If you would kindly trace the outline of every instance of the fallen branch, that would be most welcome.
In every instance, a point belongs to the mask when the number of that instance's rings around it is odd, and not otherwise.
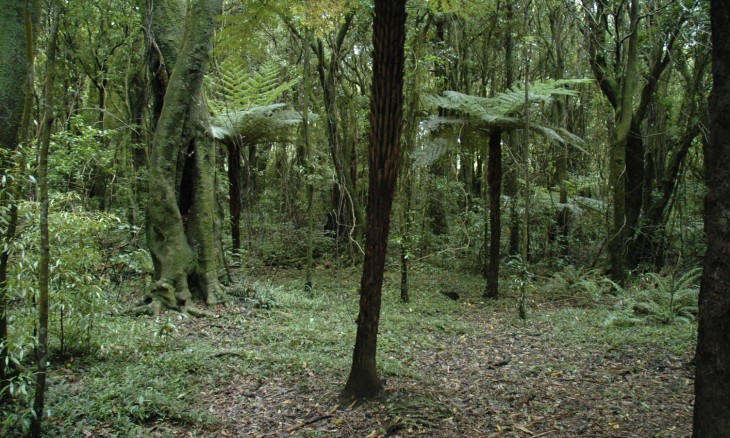
[[[323,415],[314,418],[310,420],[303,422],[291,427],[285,431],[288,433],[298,430],[302,428],[320,421],[328,419],[333,418],[333,415]]]

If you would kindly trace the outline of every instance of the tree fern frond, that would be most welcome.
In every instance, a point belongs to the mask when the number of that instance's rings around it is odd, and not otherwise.
[[[469,95],[453,91],[446,91],[439,95],[428,95],[423,98],[424,106],[437,107],[448,111],[455,116],[430,117],[422,123],[423,130],[428,133],[437,133],[440,129],[458,124],[467,126],[471,129],[482,130],[492,130],[497,129],[508,131],[526,128],[525,119],[520,115],[526,105],[537,103],[550,103],[555,95],[576,96],[577,92],[564,86],[584,82],[586,80],[562,80],[556,81],[533,82],[529,87],[528,93],[525,93],[524,85],[515,86],[490,98]],[[538,119],[534,119],[529,125],[530,130],[555,142],[575,145],[579,150],[586,152],[580,147],[584,140],[562,128],[550,126]]]
[[[214,116],[211,122],[211,132],[215,138],[224,141],[230,140],[243,144],[254,144],[269,141],[285,141],[290,140],[291,128],[301,123],[302,119],[301,115],[295,111],[283,110],[284,104],[273,104],[262,107],[256,107],[245,110],[232,110],[223,112]]]
[[[414,168],[421,167],[426,167],[431,165],[437,161],[455,147],[457,143],[456,141],[450,141],[443,137],[438,137],[425,143],[418,149],[412,151],[410,155],[412,160],[412,165]]]

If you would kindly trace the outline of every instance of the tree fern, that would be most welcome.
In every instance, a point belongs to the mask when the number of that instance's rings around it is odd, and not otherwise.
[[[289,90],[297,83],[298,79],[285,80],[286,70],[272,60],[262,64],[255,72],[248,71],[239,64],[232,61],[224,61],[217,67],[217,76],[208,78],[209,106],[213,116],[211,122],[211,131],[214,137],[222,141],[233,140],[241,144],[254,144],[266,141],[281,141],[289,139],[290,128],[301,123],[301,116],[296,112],[284,109],[285,105],[277,102],[285,92]]]
[[[226,60],[217,67],[217,76],[209,79],[211,95],[211,109],[215,112],[231,109],[240,110],[247,110],[257,106],[268,106],[278,101],[282,95],[293,87],[298,81],[298,77],[286,81],[286,70],[274,61],[269,61],[261,65],[254,71],[249,71],[240,64]]]
[[[453,115],[449,116],[431,116],[421,123],[422,132],[443,140],[427,142],[420,149],[413,152],[414,165],[419,166],[429,165],[449,151],[448,146],[458,145],[457,139],[467,131],[490,131],[496,129],[508,131],[526,128],[525,121],[521,114],[526,104],[524,85],[518,85],[489,98],[475,96],[447,90],[441,96],[429,95],[424,97],[425,106],[441,108]],[[531,83],[527,96],[527,104],[548,104],[556,95],[576,96],[577,92],[564,86],[571,84],[584,83],[588,80],[562,80]],[[531,131],[554,142],[570,144],[579,149],[584,141],[563,128],[551,126],[534,119],[528,126]]]

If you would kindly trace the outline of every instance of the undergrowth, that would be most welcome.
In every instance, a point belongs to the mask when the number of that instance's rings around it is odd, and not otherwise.
[[[293,269],[268,269],[254,272],[250,279],[238,278],[229,289],[229,306],[218,308],[219,319],[197,320],[170,313],[156,319],[126,317],[112,311],[96,318],[94,326],[94,348],[79,356],[56,356],[50,365],[47,436],[150,436],[150,431],[161,437],[178,427],[191,428],[202,432],[215,429],[218,421],[201,402],[201,394],[231,380],[233,376],[264,379],[272,376],[294,379],[310,373],[325,377],[336,386],[344,383],[350,364],[358,305],[359,267],[338,269],[319,268],[315,274],[315,286],[310,294],[303,291],[303,272]],[[394,268],[385,275],[377,361],[383,377],[396,376],[431,384],[429,370],[414,365],[425,352],[449,351],[464,337],[480,338],[486,328],[473,321],[490,321],[490,315],[514,314],[488,329],[509,331],[518,326],[544,332],[541,342],[553,342],[566,348],[596,348],[607,352],[627,349],[662,348],[677,355],[691,350],[696,332],[691,309],[698,272],[693,271],[676,278],[649,274],[621,290],[596,272],[569,267],[550,277],[530,277],[527,320],[517,320],[516,294],[506,290],[504,298],[496,302],[482,302],[483,278],[418,263],[412,270],[411,303],[400,303],[399,276]],[[6,406],[2,433],[10,434],[22,431],[22,410],[9,411]],[[461,295],[455,302],[439,293],[446,289]],[[642,314],[636,311],[638,303],[649,303],[650,313]],[[618,323],[623,316],[632,318],[630,323]]]

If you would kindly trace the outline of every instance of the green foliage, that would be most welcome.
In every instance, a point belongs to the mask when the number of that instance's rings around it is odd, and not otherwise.
[[[425,132],[435,134],[435,139],[424,144],[422,148],[415,150],[412,154],[415,167],[430,165],[438,159],[469,130],[481,132],[497,129],[507,131],[525,129],[525,121],[521,114],[526,105],[540,104],[539,109],[552,101],[554,95],[567,96],[577,96],[575,92],[564,85],[587,82],[584,80],[553,81],[535,82],[531,84],[526,99],[524,87],[516,86],[493,97],[488,98],[464,94],[456,91],[444,91],[441,96],[428,95],[424,97],[425,106],[441,108],[455,114],[451,116],[432,116],[422,122],[422,128]],[[561,127],[549,126],[543,120],[535,119],[528,125],[531,131],[552,141],[559,143],[567,143],[579,149],[584,141]]]
[[[80,193],[87,194],[95,182],[94,179],[100,175],[113,171],[114,152],[105,146],[108,135],[106,131],[87,125],[81,116],[73,116],[71,120],[70,129],[61,131],[52,136],[52,143],[50,147],[53,153],[49,155],[49,180],[49,186],[51,190],[61,192],[76,191]]]
[[[113,424],[112,435],[141,436],[152,421],[165,421],[200,426],[211,425],[214,421],[207,412],[191,407],[202,379],[217,363],[210,358],[210,350],[199,348],[182,354],[159,347],[137,357],[131,357],[124,361],[124,367],[118,362],[70,363],[63,369],[53,375],[48,395],[51,420],[49,424],[59,436],[81,436],[89,430],[104,430]],[[84,380],[82,384],[70,377],[84,371]]]
[[[619,286],[603,275],[597,270],[568,264],[562,267],[560,271],[555,272],[540,289],[540,296],[554,302],[566,302],[577,307],[593,307],[600,304],[604,295],[620,290]]]
[[[647,273],[636,286],[636,291],[630,293],[617,304],[615,310],[607,318],[603,325],[631,325],[647,323],[671,324],[677,322],[692,322],[696,318],[699,289],[699,281],[701,274],[701,268],[694,268],[678,276],[670,274],[662,275],[655,273]]]
[[[233,285],[228,289],[228,293],[238,298],[252,308],[269,310],[277,306],[276,296],[281,293],[280,288],[267,281],[258,281],[250,282],[245,281]]]
[[[224,61],[217,70],[217,76],[209,78],[211,99],[209,99],[209,105],[213,113],[211,128],[214,137],[225,142],[233,142],[243,145],[250,145],[268,141],[283,141],[291,138],[291,128],[301,123],[301,115],[294,111],[284,110],[285,105],[277,102],[285,92],[289,90],[298,82],[299,78],[285,79],[286,71],[280,64],[270,61],[263,64],[255,71],[249,71],[231,61]]]
[[[104,263],[101,243],[106,235],[119,223],[119,219],[110,214],[98,212],[87,212],[78,209],[79,197],[72,192],[52,197],[50,206],[49,225],[51,254],[50,279],[50,293],[51,337],[56,339],[55,347],[63,354],[73,351],[85,352],[94,348],[93,338],[95,325],[100,309],[106,307],[104,290],[110,287],[108,277],[99,275]],[[19,207],[18,237],[12,243],[8,276],[10,299],[18,304],[13,327],[21,333],[33,322],[34,308],[25,304],[35,301],[38,292],[36,282],[38,259],[39,230],[38,219],[39,204],[32,202],[22,202]]]
[[[209,103],[215,115],[231,109],[248,110],[255,107],[272,105],[278,101],[282,95],[298,83],[299,77],[286,79],[287,72],[283,66],[276,62],[272,61],[265,62],[252,71],[230,60],[224,60],[216,70],[216,75],[208,78],[212,100]]]
[[[295,267],[301,268],[306,262],[307,256],[307,229],[295,228],[291,223],[284,223],[277,226],[272,226],[266,234],[266,238],[261,247],[261,258],[264,263],[270,266]],[[313,257],[316,259],[325,256],[333,254],[334,250],[334,240],[320,232],[313,235]]]

